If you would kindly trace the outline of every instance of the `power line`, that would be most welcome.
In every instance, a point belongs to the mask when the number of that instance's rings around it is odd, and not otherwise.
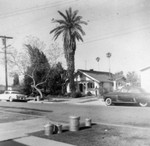
[[[20,15],[33,12],[33,11],[37,11],[43,9],[50,8],[51,7],[55,7],[67,4],[74,2],[77,2],[74,0],[73,1],[61,2],[55,3],[51,3],[47,4],[34,7],[28,8],[22,10],[18,10],[8,13],[0,15],[0,18],[5,18],[13,16]]]
[[[149,26],[142,28],[138,28],[132,31],[122,32],[119,31],[114,33],[115,34],[111,33],[113,34],[103,35],[102,37],[98,37],[95,39],[89,40],[84,42],[78,45],[82,45],[95,42],[103,40],[112,38],[121,36],[131,34],[129,33],[134,33],[145,29],[149,29],[150,27],[150,26]],[[118,33],[119,32],[121,33]]]
[[[115,31],[113,35],[113,33],[104,35],[88,41],[84,42],[83,44],[91,43],[97,41],[108,39],[114,37],[116,37],[128,34],[134,32],[139,31],[144,29],[148,29],[150,27],[146,28],[140,28],[142,29],[137,28],[140,30],[135,30],[131,31],[127,32],[121,32],[120,34],[120,31],[116,32]],[[28,13],[30,9],[31,12],[33,8],[34,12],[35,10],[39,10],[43,8],[43,9],[49,7],[55,7],[59,5],[66,4],[66,3],[65,1],[65,3],[57,4],[56,6],[56,2],[54,6],[50,5],[52,6],[44,5],[42,5],[37,8],[38,7],[34,7],[22,10],[23,11],[15,11],[17,12],[14,11],[13,13],[19,12]],[[70,1],[68,2],[67,3],[75,2],[76,1]],[[42,19],[41,18],[37,20],[34,21],[38,21]],[[28,12],[23,12],[26,10],[28,10]],[[25,24],[20,27],[27,25]],[[53,4],[55,3],[50,3]],[[33,20],[32,23],[34,22]],[[1,14],[0,16],[1,18]],[[128,31],[128,29],[126,30]]]

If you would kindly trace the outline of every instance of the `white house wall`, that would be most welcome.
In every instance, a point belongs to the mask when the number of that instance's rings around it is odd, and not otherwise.
[[[100,88],[99,87],[99,83],[95,82],[94,83],[94,87]]]
[[[141,72],[141,87],[147,91],[148,92],[150,92],[150,69],[146,70]]]

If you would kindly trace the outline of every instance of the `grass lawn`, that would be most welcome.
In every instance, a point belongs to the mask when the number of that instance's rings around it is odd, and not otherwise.
[[[123,127],[108,126],[102,125],[96,125],[96,124],[91,127],[92,128],[81,127],[79,131],[77,132],[70,132],[67,127],[64,127],[63,129],[63,133],[59,134],[54,134],[49,136],[45,136],[44,133],[44,131],[41,131],[29,134],[35,136],[53,140],[66,143],[75,145],[80,146],[139,146],[145,146],[150,145],[149,134],[150,136],[150,130],[142,129],[131,128]]]

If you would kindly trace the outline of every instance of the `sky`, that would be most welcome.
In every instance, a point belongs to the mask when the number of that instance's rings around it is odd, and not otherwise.
[[[58,43],[63,50],[61,35],[57,41],[54,41],[53,34],[48,34],[56,25],[52,22],[52,18],[57,19],[61,18],[57,11],[59,10],[63,12],[70,7],[74,10],[79,10],[78,14],[82,16],[84,20],[88,22],[87,26],[82,26],[86,34],[83,38],[84,42],[78,42],[75,57],[75,69],[93,69],[99,71],[109,71],[109,62],[110,60],[110,69],[113,74],[122,70],[125,74],[130,71],[134,71],[138,72],[142,69],[146,67],[150,66],[150,1],[148,0],[64,0],[12,0],[14,1],[6,0],[0,0],[0,36],[2,35],[13,37],[13,39],[7,41],[7,45],[11,44],[10,45],[16,49],[21,50],[26,37],[30,35],[38,38],[45,43],[47,48],[53,43]],[[5,73],[4,66],[2,63],[0,66],[1,75],[0,78],[0,84],[5,83]],[[112,54],[109,60],[105,54],[109,52]],[[0,53],[3,46],[0,39]],[[95,59],[99,56],[100,60],[98,63]],[[0,57],[3,60],[3,55],[1,52]],[[9,84],[13,80],[9,79]],[[63,60],[64,68],[66,66]],[[11,69],[8,70],[11,72]]]

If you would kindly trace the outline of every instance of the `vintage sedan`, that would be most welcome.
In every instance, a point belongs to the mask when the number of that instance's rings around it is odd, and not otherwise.
[[[6,91],[2,94],[0,94],[0,100],[4,100],[12,102],[14,100],[21,100],[25,101],[27,97],[26,95],[22,94],[17,91],[7,90],[9,91]]]
[[[111,92],[103,95],[103,99],[104,99],[106,105],[109,106],[113,104],[120,103],[130,103],[139,104],[141,106],[147,106],[150,101],[150,93],[145,92],[142,88],[136,87],[132,87],[126,86],[128,87],[123,87],[122,89],[114,91],[115,92]]]

